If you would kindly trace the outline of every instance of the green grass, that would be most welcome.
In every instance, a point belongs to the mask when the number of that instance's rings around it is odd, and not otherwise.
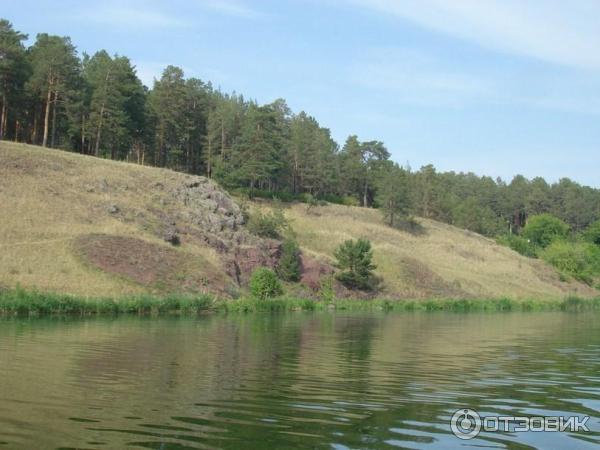
[[[337,299],[331,302],[317,301],[306,299],[284,297],[273,299],[242,298],[235,300],[221,300],[207,295],[191,296],[178,296],[174,295],[159,297],[144,295],[118,299],[108,298],[86,298],[60,294],[31,291],[18,288],[0,291],[0,316],[78,315],[159,314],[171,313],[186,314],[197,314],[203,312],[231,313],[335,310],[344,311],[411,311],[486,312],[519,311],[581,311],[600,310],[600,298],[588,299],[573,296],[562,299],[535,299],[527,300],[503,298],[499,299],[441,299],[419,300],[388,300],[384,299],[366,300]]]
[[[155,297],[147,295],[141,295],[117,299],[109,298],[88,298],[52,293],[44,293],[36,291],[17,289],[0,291],[0,315],[82,315],[105,314],[151,314],[175,312],[192,314],[210,310],[213,304],[213,298],[209,296],[179,296],[173,295],[162,297]]]

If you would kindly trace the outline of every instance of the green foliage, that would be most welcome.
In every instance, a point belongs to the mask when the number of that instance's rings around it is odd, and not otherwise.
[[[276,239],[280,237],[284,231],[288,228],[289,224],[281,208],[275,207],[272,212],[264,213],[260,211],[257,211],[251,214],[248,221],[248,228],[250,232],[264,238],[271,238]]]
[[[499,237],[497,240],[498,243],[509,247],[513,250],[523,255],[531,258],[535,258],[537,256],[536,251],[536,247],[532,244],[526,239],[521,236],[512,234]]]
[[[407,218],[411,210],[412,204],[411,199],[408,173],[396,164],[390,164],[381,169],[377,181],[377,192],[375,199],[383,213],[385,219],[390,226],[394,227],[401,221]]]
[[[583,236],[587,241],[599,246],[600,246],[600,220],[598,220],[593,223],[583,232]]]
[[[569,226],[560,219],[549,214],[542,214],[530,217],[522,233],[523,238],[527,239],[534,245],[544,248],[551,244],[554,240],[566,238],[569,231]]]
[[[394,225],[410,214],[442,221],[491,237],[508,233],[518,234],[527,222],[532,243],[539,247],[547,246],[554,237],[566,235],[562,225],[548,233],[533,230],[537,215],[551,214],[561,220],[576,234],[587,228],[586,239],[599,244],[600,191],[565,178],[551,185],[540,177],[530,180],[518,174],[509,182],[471,173],[439,172],[431,164],[416,171],[401,169],[390,162],[390,153],[379,140],[362,141],[352,134],[341,147],[331,138],[331,132],[306,112],[293,113],[282,98],[263,106],[236,93],[227,94],[196,78],[187,78],[181,68],[169,65],[149,90],[143,86],[128,58],[99,50],[91,56],[78,55],[70,38],[40,33],[30,48],[25,48],[26,35],[15,30],[9,21],[0,20],[0,138],[65,149],[112,159],[132,161],[207,176],[232,189],[244,189],[250,197],[279,198],[285,201],[304,201],[312,211],[316,199],[353,206],[380,206],[388,222]],[[258,232],[273,236],[272,228],[265,232],[259,223]]]
[[[540,252],[540,257],[555,267],[562,273],[591,285],[596,277],[600,276],[600,249],[593,244],[581,242],[569,242],[562,240],[557,240]]]
[[[300,280],[301,274],[300,247],[294,238],[289,237],[284,240],[282,247],[282,251],[276,271],[278,275],[283,281],[296,282]]]
[[[336,296],[334,286],[334,279],[333,275],[329,275],[322,278],[320,282],[319,298],[326,303],[331,303],[336,300]]]
[[[327,202],[316,197],[309,193],[307,193],[302,196],[302,201],[304,201],[307,205],[306,209],[307,213],[311,213],[316,207],[322,207],[327,205]]]
[[[25,53],[25,49],[22,42],[27,39],[27,35],[21,33],[15,30],[10,22],[4,19],[0,19],[0,103],[2,106],[0,117],[0,140],[6,136],[8,131],[6,128],[8,121],[8,116],[11,115],[17,118],[14,120],[22,120],[23,111],[19,108],[24,102],[23,89],[29,68]]]
[[[587,311],[600,310],[600,297],[593,299],[586,299],[572,296],[564,299],[520,300],[503,298],[497,299],[451,299],[403,300],[375,299],[371,300],[339,299],[325,295],[318,301],[307,299],[279,297],[274,299],[244,298],[233,300],[218,300],[208,296],[175,296],[163,297],[141,296],[119,299],[103,298],[93,299],[50,293],[17,289],[0,290],[0,316],[84,315],[151,314],[197,314],[205,311],[240,312],[262,312],[307,310],[343,310],[424,311],[492,312],[501,311],[541,311],[546,310]]]
[[[360,206],[360,202],[356,197],[347,195],[341,198],[341,204],[345,206],[351,206],[356,207]]]
[[[100,51],[90,58],[85,56],[82,65],[84,81],[88,88],[79,112],[80,120],[88,122],[82,138],[87,151],[97,156],[108,157],[115,159],[121,159],[127,155],[137,136],[136,130],[140,129],[144,124],[145,95],[143,86],[136,76],[134,68],[126,57],[112,57],[105,51]]]
[[[252,273],[249,285],[252,296],[258,299],[263,300],[269,299],[283,294],[283,290],[280,282],[275,272],[265,267],[258,268]]]
[[[377,280],[373,273],[376,267],[372,262],[373,254],[370,241],[364,239],[348,240],[341,244],[334,254],[337,259],[336,267],[343,270],[335,276],[340,282],[350,289],[371,290],[376,287]]]
[[[457,205],[452,211],[452,216],[453,224],[459,227],[463,228],[485,235],[496,235],[502,233],[504,227],[500,218],[486,205],[482,205],[474,198],[470,198]]]
[[[108,298],[84,298],[61,294],[30,291],[17,287],[13,290],[0,290],[0,315],[81,315],[104,314],[150,314],[176,312],[197,313],[211,309],[214,301],[212,297],[205,295],[194,296],[180,295],[172,295],[164,297],[156,297],[145,295],[118,299]]]

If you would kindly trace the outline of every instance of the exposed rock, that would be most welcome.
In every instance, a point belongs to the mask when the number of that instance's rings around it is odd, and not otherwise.
[[[301,253],[301,278],[300,282],[314,291],[320,290],[321,282],[324,277],[331,275],[334,271],[333,267],[325,263],[320,262]]]
[[[244,218],[238,205],[233,201],[229,195],[224,192],[214,183],[204,177],[193,177],[181,186],[175,189],[172,193],[176,200],[191,209],[193,219],[200,225],[205,225],[209,227],[210,231],[217,232],[221,231],[226,228],[232,230],[236,230],[238,226],[244,224]]]
[[[111,204],[113,205],[109,205],[107,209],[107,212],[111,214],[116,214],[120,212],[120,208],[115,204]]]
[[[177,233],[177,229],[172,227],[170,227],[164,232],[163,236],[163,240],[175,246],[177,246],[181,243],[179,235]]]
[[[281,242],[274,240],[264,240],[257,245],[250,247],[239,247],[235,249],[231,258],[226,263],[226,269],[228,274],[239,284],[243,284],[247,282],[252,272],[259,267],[267,267],[273,269],[276,267],[281,255]]]

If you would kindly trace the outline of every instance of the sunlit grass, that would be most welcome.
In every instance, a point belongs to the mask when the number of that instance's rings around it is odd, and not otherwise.
[[[412,312],[416,311],[431,312],[437,311],[460,312],[545,311],[587,311],[600,309],[600,298],[588,299],[572,296],[562,299],[530,300],[504,298],[496,299],[460,299],[392,300],[381,299],[367,300],[337,299],[329,302],[298,298],[285,297],[270,299],[243,298],[234,300],[218,299],[208,295],[183,296],[171,295],[162,297],[158,296],[142,295],[119,298],[91,298],[18,289],[0,291],[0,315],[36,316],[47,315],[103,315],[136,314],[141,315],[170,313],[195,314],[205,312],[228,313],[276,312],[295,311],[397,311]]]
[[[531,298],[561,297],[572,295],[586,297],[595,295],[593,290],[579,283],[564,282],[553,268],[541,261],[524,257],[508,248],[498,245],[491,239],[442,223],[421,218],[417,219],[422,227],[422,233],[414,234],[386,226],[379,210],[330,204],[312,208],[309,212],[305,204],[290,204],[285,206],[285,215],[290,221],[303,251],[307,254],[323,261],[332,263],[334,250],[346,239],[368,238],[371,242],[374,250],[374,262],[378,267],[376,272],[383,280],[383,289],[380,296],[397,298],[458,298],[462,297],[489,298],[507,297],[524,299]],[[270,208],[269,201],[255,204],[254,208]]]
[[[23,315],[27,316],[44,315],[83,315],[106,314],[152,314],[176,312],[181,313],[194,314],[212,309],[214,300],[211,296],[204,295],[190,296],[174,296],[156,297],[148,295],[141,295],[119,298],[96,298],[79,297],[68,295],[52,293],[43,293],[36,291],[28,291],[19,288],[0,292],[0,315]]]

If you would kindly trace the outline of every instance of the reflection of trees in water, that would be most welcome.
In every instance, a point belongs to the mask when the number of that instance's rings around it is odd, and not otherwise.
[[[320,442],[336,442],[335,433],[344,433],[343,442],[352,447],[375,447],[390,437],[389,428],[416,427],[403,421],[421,422],[430,428],[455,404],[492,408],[497,399],[521,400],[530,405],[594,414],[576,402],[583,394],[571,388],[593,384],[600,367],[599,347],[588,346],[600,342],[600,320],[593,315],[573,314],[299,314],[219,315],[199,318],[128,318],[62,322],[4,322],[0,328],[0,373],[5,381],[1,395],[33,400],[63,398],[67,417],[95,418],[102,421],[100,427],[140,431],[145,424],[187,427],[194,436],[212,445],[239,449],[241,441],[258,442],[268,434],[271,445],[302,441],[310,438],[284,436],[277,431],[291,431],[321,436]],[[56,432],[56,444],[67,445],[60,436],[84,434],[88,428],[64,420],[52,422],[48,442]],[[19,409],[11,412],[14,420],[48,422],[48,415]],[[116,444],[124,442],[116,435],[101,437]],[[124,416],[138,416],[141,420],[123,423]],[[17,364],[24,364],[28,371],[17,371]],[[363,441],[366,435],[372,440],[368,446]],[[235,439],[229,443],[218,436]]]
[[[337,347],[339,354],[336,363],[339,367],[340,373],[349,384],[351,389],[356,389],[357,393],[368,389],[370,380],[369,372],[372,342],[376,331],[381,325],[381,318],[370,316],[342,316],[335,318],[334,332],[337,339]]]

